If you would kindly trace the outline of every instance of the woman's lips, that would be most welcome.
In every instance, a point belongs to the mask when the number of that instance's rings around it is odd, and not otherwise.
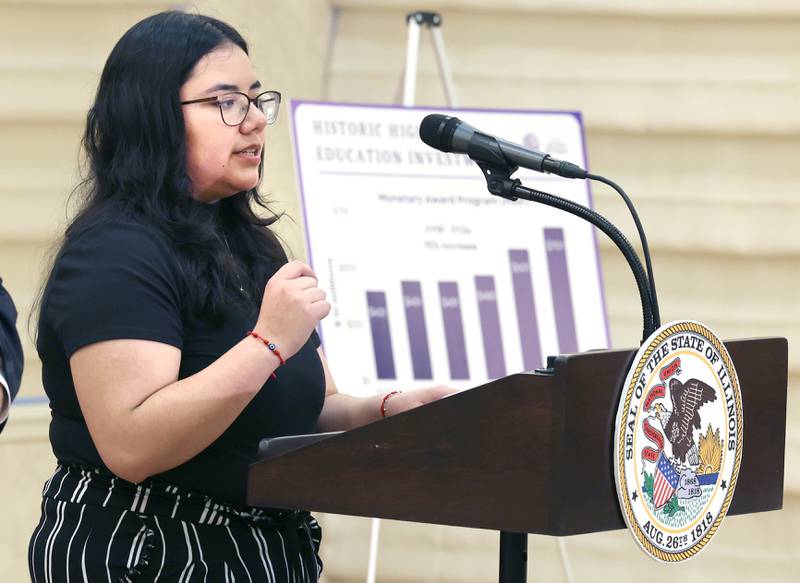
[[[235,153],[234,155],[239,158],[248,163],[254,164],[256,165],[260,163],[261,159],[260,150],[244,150]]]

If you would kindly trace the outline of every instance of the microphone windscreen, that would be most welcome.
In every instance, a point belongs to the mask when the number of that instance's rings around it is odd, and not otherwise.
[[[445,127],[448,121],[455,118],[440,114],[429,114],[422,120],[419,130],[419,135],[422,141],[429,146],[435,149],[447,152],[449,149],[449,144],[444,143],[443,139],[445,132]]]

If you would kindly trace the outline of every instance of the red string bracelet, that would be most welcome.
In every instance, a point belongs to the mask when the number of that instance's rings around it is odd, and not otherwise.
[[[381,404],[380,411],[382,418],[386,418],[386,406],[389,399],[393,396],[402,393],[402,391],[396,390],[388,393],[384,396]]]
[[[253,337],[260,341],[278,358],[280,363],[279,366],[285,365],[285,361],[282,356],[276,344],[264,338],[254,331],[248,331],[248,335]],[[271,378],[276,379],[277,377],[276,373],[272,372]]]

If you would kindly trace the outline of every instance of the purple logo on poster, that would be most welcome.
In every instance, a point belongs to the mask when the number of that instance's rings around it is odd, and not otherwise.
[[[523,138],[523,144],[528,148],[536,150],[540,149],[540,141],[537,135],[533,133],[526,133]]]

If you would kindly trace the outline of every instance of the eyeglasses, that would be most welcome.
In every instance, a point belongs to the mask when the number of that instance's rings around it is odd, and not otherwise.
[[[271,125],[276,121],[282,95],[277,91],[265,91],[253,98],[242,92],[231,92],[217,96],[180,102],[184,105],[199,103],[215,103],[219,108],[223,122],[229,126],[239,126],[244,122],[250,109],[252,103],[265,115],[267,124]]]

